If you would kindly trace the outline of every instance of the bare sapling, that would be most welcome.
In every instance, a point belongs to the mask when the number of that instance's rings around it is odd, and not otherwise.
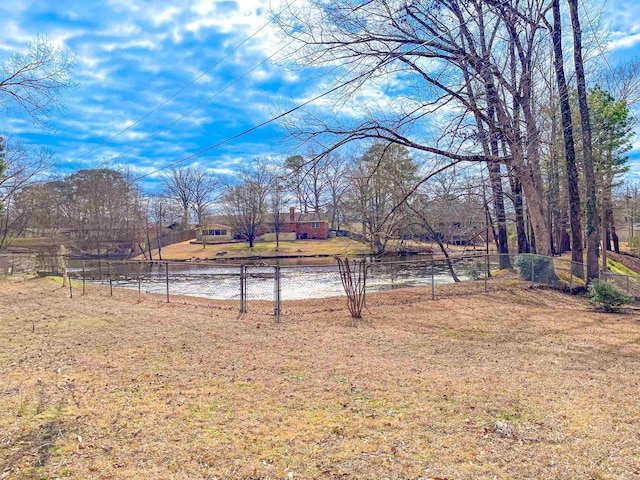
[[[338,263],[341,280],[347,297],[348,305],[352,318],[361,318],[365,299],[366,289],[366,283],[367,265],[364,259],[360,260],[352,259],[351,262],[346,258],[335,257]]]

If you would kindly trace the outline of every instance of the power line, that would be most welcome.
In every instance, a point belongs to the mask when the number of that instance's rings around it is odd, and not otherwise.
[[[290,41],[290,42],[280,48],[271,55],[257,64],[240,76],[228,83],[223,87],[193,108],[170,123],[159,130],[156,131],[142,140],[116,156],[109,159],[111,161],[117,160],[126,154],[155,137],[183,119],[198,109],[212,100],[238,82],[263,65],[291,44],[293,40]]]
[[[278,120],[316,101],[321,98],[326,96],[357,80],[369,75],[369,71],[362,74],[338,85],[280,114],[221,141],[208,147],[185,157],[181,159],[170,163],[163,167],[153,170],[153,171],[135,178],[136,181],[147,177],[201,155],[202,154],[221,146]]]
[[[333,93],[350,84],[361,80],[374,74],[374,70],[370,69],[365,72],[353,77],[318,95],[278,115],[253,126],[206,148],[163,166],[152,171],[132,178],[133,181],[137,181],[155,174],[203,154],[235,140],[278,120],[285,117],[298,110],[324,97]],[[211,97],[218,95],[222,91],[238,81],[266,62],[280,51],[286,47],[285,46],[232,82]],[[407,52],[403,52],[403,56],[409,54],[428,44],[439,37],[435,36],[421,42]],[[448,33],[458,30],[474,19],[470,18],[451,28]],[[151,138],[183,118],[202,105],[201,104],[166,127],[152,135]],[[132,124],[121,132],[114,136],[112,139],[123,133],[136,124]],[[267,23],[251,36],[254,36],[259,31],[266,27]],[[141,118],[137,123],[149,116],[152,112]],[[125,152],[114,158],[120,158]],[[99,146],[90,151],[94,151],[101,147]],[[330,71],[339,67],[334,66]],[[134,148],[148,139],[134,146]],[[395,50],[401,48],[400,44]],[[292,39],[287,45],[294,41]],[[223,58],[228,58],[228,54]],[[233,51],[237,50],[238,46]],[[389,59],[387,58],[383,63]]]
[[[118,137],[143,121],[161,108],[186,90],[208,73],[219,65],[257,35],[268,26],[272,22],[268,21],[228,52],[224,56],[208,67],[189,82],[173,94],[164,100],[150,111],[133,123],[112,136],[102,143],[86,152],[78,157],[78,160],[85,158],[92,153],[105,146]]]
[[[355,77],[351,78],[328,90],[278,115],[251,127],[241,132],[203,149],[152,171],[134,178],[135,181],[148,177],[208,152],[261,128],[282,118],[350,84],[358,81],[373,74],[373,71],[370,70]],[[403,56],[409,54],[434,40],[439,37],[435,36],[422,42],[407,52],[403,52]],[[470,17],[469,19],[454,27],[449,32],[458,30],[471,21],[474,17]],[[393,50],[400,49],[400,45]]]

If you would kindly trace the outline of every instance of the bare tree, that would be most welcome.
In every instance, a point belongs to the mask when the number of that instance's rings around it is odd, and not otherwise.
[[[630,107],[640,103],[640,58],[635,57],[609,68],[609,64],[598,74],[597,83],[604,86],[607,91],[611,92],[616,99],[625,101]]]
[[[24,192],[25,188],[36,181],[51,166],[53,154],[45,149],[33,149],[12,138],[5,140],[0,137],[0,150],[3,158],[2,162],[6,167],[4,174],[0,175],[0,249],[8,246],[15,237],[23,234],[31,218],[55,203],[51,197],[41,197],[40,202],[36,202],[35,187],[29,191]],[[27,192],[32,193],[31,197],[27,202]]]
[[[297,155],[289,157],[285,160],[284,166],[287,172],[288,183],[290,189],[294,194],[302,212],[306,213],[310,211],[318,213],[326,206],[327,200],[328,183],[327,172],[329,162],[327,156],[310,153],[306,158],[301,155]]]
[[[403,208],[394,208],[401,203],[405,193],[415,181],[417,170],[417,166],[406,148],[395,144],[387,144],[375,143],[362,155],[352,173],[350,192],[352,206],[357,212],[365,228],[366,235],[374,251],[379,254],[384,253],[387,243],[396,234],[406,212]]]
[[[582,132],[582,144],[586,203],[585,207],[586,215],[587,243],[587,282],[599,277],[598,268],[598,261],[599,227],[600,221],[596,201],[596,192],[592,144],[592,136],[589,110],[587,100],[587,92],[582,50],[582,34],[578,10],[578,0],[568,0],[574,44],[574,60],[578,100]]]
[[[250,248],[253,248],[255,238],[264,230],[266,222],[266,216],[269,210],[269,195],[273,187],[273,175],[266,166],[266,160],[255,160],[251,164],[240,169],[238,173],[239,179],[237,183],[229,184],[221,198],[222,207],[236,233],[245,238],[249,243]]]
[[[202,225],[205,222],[206,216],[212,204],[219,199],[223,185],[219,178],[208,172],[196,167],[192,167],[192,181],[193,197],[192,202],[198,224]]]
[[[194,200],[193,179],[193,172],[189,167],[172,168],[169,172],[164,174],[162,178],[162,184],[163,196],[173,199],[180,205],[182,211],[181,228],[187,228],[189,223],[189,213]]]
[[[81,249],[102,255],[119,254],[129,254],[134,251],[141,234],[141,220],[144,216],[141,212],[144,206],[139,188],[129,173],[107,168],[80,170],[65,178],[63,184],[65,195],[65,225],[73,230],[77,244]]]
[[[289,201],[284,184],[283,177],[276,173],[272,173],[271,181],[272,185],[269,195],[270,210],[272,215],[272,224],[276,240],[276,251],[279,250],[280,243],[280,233],[285,219],[287,215],[282,212],[283,208],[287,205]]]
[[[567,184],[569,196],[569,208],[571,228],[571,233],[572,273],[580,278],[584,278],[582,235],[581,208],[573,129],[569,94],[565,75],[562,42],[562,21],[559,0],[552,0],[553,24],[551,29],[554,57],[554,66],[559,97],[563,134],[565,159],[567,175]]]
[[[52,109],[59,109],[61,105],[60,100],[62,93],[75,85],[70,78],[70,74],[75,64],[75,57],[65,50],[54,46],[43,36],[37,36],[28,46],[24,53],[13,53],[7,62],[0,66],[0,108],[8,109],[14,105],[25,111],[39,126],[46,126],[46,118]]]
[[[326,159],[326,167],[324,171],[325,181],[329,194],[329,201],[327,207],[330,213],[330,225],[333,230],[339,228],[340,211],[344,204],[343,200],[346,192],[349,186],[349,179],[354,161],[352,158],[340,154],[336,152],[331,152]]]
[[[222,181],[208,172],[195,166],[186,166],[172,169],[162,176],[163,196],[174,200],[181,206],[182,212],[181,227],[187,228],[189,221],[189,214],[192,209],[195,213],[197,222],[203,224],[208,210],[213,202],[217,200],[220,194],[222,187]]]
[[[539,253],[550,254],[549,222],[541,166],[540,117],[538,103],[540,83],[535,80],[545,59],[541,44],[545,40],[544,17],[549,7],[547,1],[531,2],[480,0],[448,0],[429,2],[374,0],[357,5],[348,0],[336,0],[329,9],[322,0],[312,0],[299,9],[290,4],[278,18],[283,31],[293,37],[295,50],[288,57],[299,65],[341,65],[341,80],[333,88],[336,107],[360,107],[354,99],[364,86],[372,86],[401,77],[407,88],[402,99],[385,111],[361,108],[359,112],[340,121],[307,111],[304,118],[292,118],[288,125],[294,135],[312,139],[333,149],[365,139],[394,143],[422,153],[432,162],[448,160],[452,166],[462,162],[487,162],[491,164],[497,202],[495,210],[500,228],[502,245],[506,247],[504,220],[501,212],[499,184],[501,164],[508,163],[509,169],[518,180],[526,199],[530,221],[538,241],[536,246]],[[478,141],[480,124],[488,134],[488,152]],[[416,125],[429,122],[429,135]],[[501,152],[496,146],[496,141],[505,145]],[[438,122],[428,121],[436,113]]]

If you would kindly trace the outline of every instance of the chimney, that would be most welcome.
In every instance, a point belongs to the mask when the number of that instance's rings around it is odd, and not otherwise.
[[[290,207],[290,221],[293,222],[295,221],[295,207]]]

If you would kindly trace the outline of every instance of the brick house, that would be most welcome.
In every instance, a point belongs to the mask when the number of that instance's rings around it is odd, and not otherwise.
[[[280,227],[280,232],[291,233],[296,233],[297,239],[328,239],[330,228],[328,221],[315,212],[309,213],[297,213],[294,207],[290,207],[289,216],[284,219]]]
[[[295,239],[328,239],[330,231],[329,222],[321,217],[318,213],[297,213],[294,207],[290,207],[289,214],[280,213],[280,234],[295,234]],[[227,216],[209,216],[204,224],[197,227],[197,241],[204,241],[208,243],[227,242],[240,237]],[[265,215],[264,222],[257,230],[256,238],[263,237],[265,241],[273,241],[272,237],[274,232],[273,215]]]

